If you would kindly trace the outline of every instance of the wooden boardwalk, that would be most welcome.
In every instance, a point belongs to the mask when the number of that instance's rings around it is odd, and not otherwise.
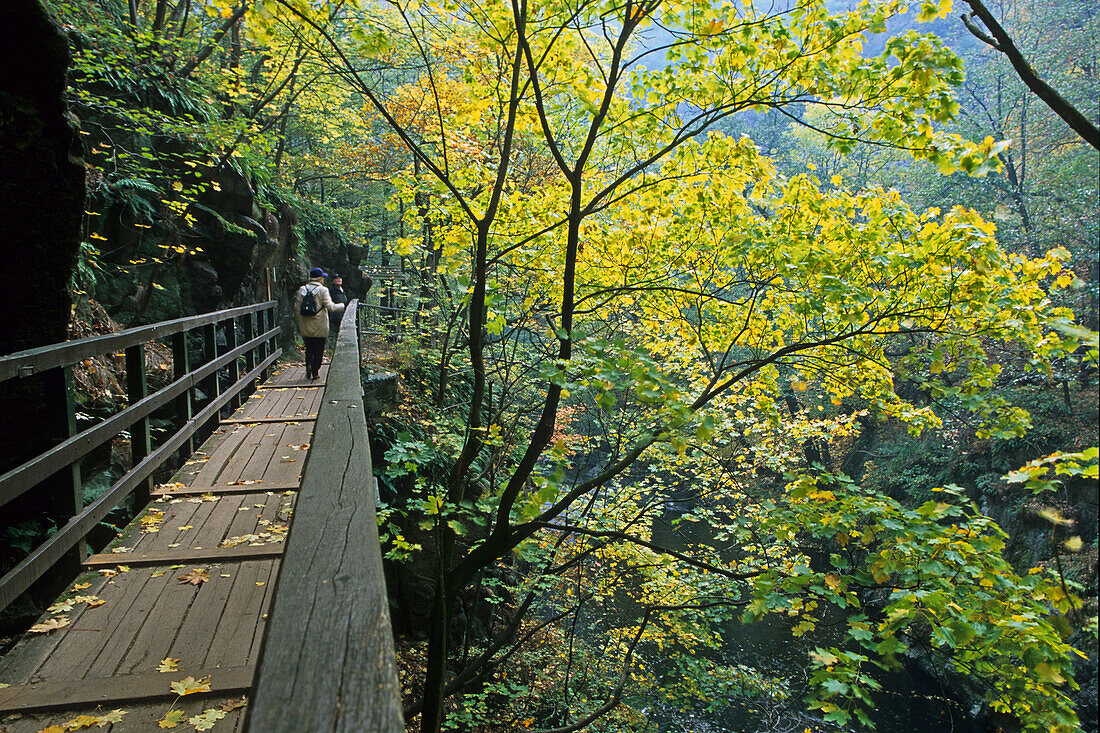
[[[205,442],[169,483],[158,487],[156,498],[103,553],[89,557],[84,572],[40,620],[40,632],[26,634],[0,662],[0,732],[78,730],[80,725],[98,731],[241,730],[247,693],[252,684],[268,611],[318,410],[324,395],[328,364],[317,381],[306,381],[303,365],[290,365],[277,372]],[[180,696],[179,690],[201,690]]]

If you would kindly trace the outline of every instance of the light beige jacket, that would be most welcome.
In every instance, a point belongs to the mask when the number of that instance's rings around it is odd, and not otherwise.
[[[310,280],[298,289],[293,307],[293,312],[300,332],[303,337],[324,338],[328,336],[329,328],[328,312],[340,313],[345,309],[345,305],[341,303],[333,303],[328,288],[323,285],[323,278],[318,277]],[[301,304],[306,292],[307,288],[313,293],[318,307],[318,313],[310,317],[305,317],[300,314]]]

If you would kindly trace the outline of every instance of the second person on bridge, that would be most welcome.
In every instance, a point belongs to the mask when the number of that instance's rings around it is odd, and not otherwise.
[[[343,312],[346,304],[334,302],[323,283],[326,273],[320,268],[315,267],[309,272],[310,280],[297,290],[293,311],[305,346],[305,358],[307,379],[314,380],[318,378],[329,330],[329,313],[338,314]]]

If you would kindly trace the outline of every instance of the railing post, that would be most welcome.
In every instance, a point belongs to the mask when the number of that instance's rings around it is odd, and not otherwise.
[[[173,379],[180,379],[190,371],[189,330],[172,335]],[[192,390],[188,388],[176,401],[176,410],[177,420],[181,426],[190,421],[193,415],[192,402]],[[181,460],[186,460],[194,451],[193,439],[189,438],[181,445],[179,456]]]
[[[45,372],[43,376],[51,421],[51,437],[57,444],[76,434],[75,403],[72,382],[72,375],[70,367],[55,367]],[[80,463],[78,461],[56,472],[41,488],[49,493],[49,514],[59,528],[83,509],[82,482]],[[56,565],[59,577],[70,578],[79,573],[80,565],[84,558],[84,544],[80,543],[65,555]]]
[[[208,363],[217,358],[217,323],[203,325],[204,363]],[[218,373],[216,371],[203,380],[201,388],[208,401],[213,401],[220,394]],[[211,418],[210,425],[216,426],[219,418],[215,416]]]
[[[224,326],[226,337],[226,352],[231,352],[235,349],[238,343],[237,334],[237,317],[232,317],[226,321]],[[227,382],[231,385],[235,384],[240,377],[240,372],[238,359],[234,358],[227,366],[229,378]],[[228,406],[231,412],[236,410],[241,404],[240,394],[238,393],[229,400]]]
[[[132,405],[148,396],[148,388],[144,360],[144,344],[136,344],[125,349],[125,357],[127,381],[128,404]],[[141,418],[130,425],[131,447],[131,465],[135,466],[151,452],[151,436],[148,418]],[[148,503],[152,488],[152,477],[141,482],[134,492],[136,506],[141,507]]]
[[[276,310],[276,306],[271,306],[258,312],[259,328],[261,333],[265,333],[272,328],[277,317]],[[274,350],[274,346],[271,340],[263,341],[260,354],[262,359],[266,359]],[[260,376],[260,381],[266,381],[270,375],[269,369],[264,369]]]
[[[241,340],[246,343],[254,338],[256,334],[255,324],[256,313],[249,313],[243,318],[242,327],[243,334]],[[257,349],[253,347],[246,352],[244,356],[245,360],[245,368],[247,372],[251,372],[255,367],[257,363],[256,354]]]

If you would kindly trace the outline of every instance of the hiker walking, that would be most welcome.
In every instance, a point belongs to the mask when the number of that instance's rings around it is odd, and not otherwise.
[[[330,284],[329,289],[331,298],[334,303],[346,306],[348,302],[348,297],[342,286],[342,277],[338,274],[333,274],[330,279]],[[339,311],[330,311],[328,315],[330,328],[329,335],[329,339],[335,348],[335,342],[338,336],[340,324],[342,319],[343,309]]]
[[[328,313],[342,313],[345,307],[344,303],[335,303],[323,283],[326,273],[320,268],[315,267],[309,272],[310,280],[297,290],[294,310],[299,331],[304,341],[307,379],[317,380],[321,365],[329,328],[329,320]]]

